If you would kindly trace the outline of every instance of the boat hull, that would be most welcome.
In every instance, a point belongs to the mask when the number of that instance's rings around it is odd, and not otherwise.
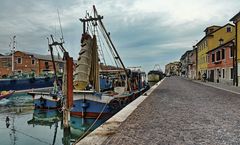
[[[125,93],[118,95],[117,95],[113,93],[107,93],[97,94],[93,92],[77,92],[79,93],[74,93],[74,98],[73,107],[71,111],[71,115],[74,116],[76,116],[84,118],[102,118],[111,116],[117,112],[133,100],[132,98],[134,97],[134,93]]]
[[[6,99],[13,95],[13,93],[16,91],[8,91],[6,94],[0,95],[0,100],[5,98]]]
[[[47,95],[35,94],[34,96],[31,92],[28,94],[33,95],[34,100],[34,103],[35,109],[40,109],[44,110],[49,109],[60,109],[62,106],[61,99],[58,97],[53,97],[49,95],[51,94]]]
[[[150,71],[148,74],[148,81],[151,82],[156,82],[160,81],[163,77],[163,73],[159,71]]]
[[[14,90],[16,91],[21,90],[25,90],[41,88],[53,87],[54,80],[53,76],[52,78],[48,77],[35,77],[37,78],[32,78],[16,79],[1,79],[0,82],[0,91],[7,90]],[[61,78],[58,79],[61,80]]]
[[[111,115],[111,110],[112,110],[109,105],[109,104],[104,103],[90,100],[86,99],[80,99],[78,100],[74,100],[73,107],[70,114],[73,116],[87,118],[99,118],[106,117],[110,115]]]

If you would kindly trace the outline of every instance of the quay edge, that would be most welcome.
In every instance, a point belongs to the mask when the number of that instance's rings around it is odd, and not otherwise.
[[[154,91],[165,79],[164,77],[162,80],[157,83],[153,86],[147,91],[142,95],[140,96],[135,100],[129,104],[116,114],[92,132],[89,134],[84,138],[78,142],[73,144],[74,145],[87,145],[85,144],[92,145],[101,145],[107,138],[116,133],[118,128],[121,124],[121,123],[125,121],[132,112]]]

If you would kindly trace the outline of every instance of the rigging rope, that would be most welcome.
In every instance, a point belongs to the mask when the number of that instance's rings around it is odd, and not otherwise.
[[[105,33],[104,32],[103,28],[101,26],[100,28],[98,24],[98,26],[99,28],[102,33],[103,37],[104,37],[107,44],[111,53],[114,58],[115,63],[117,67],[119,66],[118,62],[116,60],[116,56],[112,48],[111,44],[110,44],[108,39]]]
[[[97,26],[93,26],[93,23],[87,23],[88,33],[94,35],[96,31],[97,38],[98,36],[99,40],[100,43],[99,44],[100,46],[98,47],[102,48],[101,45],[101,41],[102,43],[103,44],[105,49],[109,56],[111,63],[114,64],[113,61],[113,60],[115,61],[115,65],[118,67],[119,65],[114,58],[115,58],[115,55],[112,49],[111,45],[108,40],[106,35],[104,35],[104,31],[102,30],[100,30],[102,34],[102,35],[105,39],[105,41],[110,49],[107,51],[106,47],[103,42],[99,34],[99,31],[98,30],[102,28],[99,27],[99,23],[98,25],[97,23],[98,29],[94,28]],[[86,18],[90,18],[89,14],[88,12]],[[112,53],[112,57],[110,57],[109,51],[111,52]],[[103,60],[106,65],[106,62],[104,57],[103,55]]]

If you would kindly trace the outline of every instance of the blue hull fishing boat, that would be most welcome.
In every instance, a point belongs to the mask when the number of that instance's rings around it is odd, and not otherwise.
[[[57,96],[61,96],[59,93],[59,95],[46,92],[29,92],[28,94],[33,96],[34,100],[34,103],[35,109],[60,109],[62,106],[62,101],[60,97]]]
[[[54,79],[53,84],[52,82],[53,87],[49,92],[45,92],[41,91],[42,92],[37,92],[31,91],[33,92],[28,92],[29,95],[32,95],[34,102],[35,109],[58,109],[62,108],[62,103],[63,97],[61,85],[62,78],[58,78],[57,76],[56,65],[54,59],[53,50],[53,46],[57,47],[57,46],[61,47],[61,49],[65,51],[64,46],[63,48],[63,43],[56,43],[54,40],[53,35],[51,35],[52,43],[53,44],[48,44],[51,55],[53,65],[54,73]]]
[[[95,6],[93,6],[94,12],[94,16],[86,16],[86,18],[80,20],[83,24],[83,32],[81,42],[81,48],[74,76],[73,84],[74,88],[73,93],[73,106],[71,112],[70,112],[72,116],[76,116],[84,118],[98,118],[106,116],[111,116],[122,108],[136,97],[135,95],[141,94],[139,91],[143,88],[137,88],[136,93],[131,87],[132,82],[130,77],[130,73],[128,69],[126,69],[123,63],[110,38],[109,34],[106,30],[101,20],[103,17],[97,14]],[[100,63],[99,48],[97,44],[97,38],[98,38],[95,34],[97,26],[99,26],[103,32],[102,32],[107,42],[105,43],[109,44],[109,50],[112,54],[112,58],[116,62],[117,66],[113,67],[110,69],[102,69]],[[101,74],[104,73],[107,77],[109,82],[111,82],[111,89],[102,91],[101,86]],[[88,32],[89,29],[86,29],[85,26],[90,26],[88,25],[93,24],[94,32]]]
[[[10,79],[0,79],[0,91],[9,90],[13,90],[17,91],[22,90],[29,90],[33,89],[44,88],[53,87],[54,77],[37,77],[33,78],[28,78]]]

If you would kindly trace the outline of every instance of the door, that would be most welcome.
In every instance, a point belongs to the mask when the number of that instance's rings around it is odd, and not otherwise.
[[[214,82],[214,70],[211,70],[210,72],[210,76],[209,80],[210,82]]]

